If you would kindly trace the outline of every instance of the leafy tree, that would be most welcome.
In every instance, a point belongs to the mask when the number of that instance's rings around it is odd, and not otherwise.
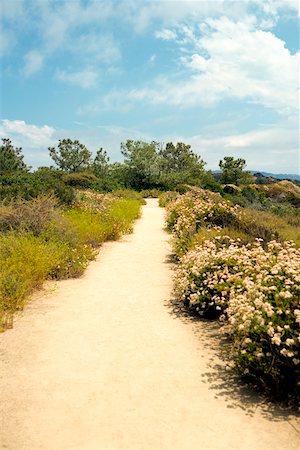
[[[106,151],[101,147],[96,153],[92,166],[92,170],[95,175],[100,178],[105,178],[108,174],[109,162],[109,158]]]
[[[75,172],[82,171],[86,169],[90,166],[91,162],[91,158],[92,154],[86,147],[77,140],[72,141],[71,139],[64,139],[59,141],[57,148],[53,147],[49,147],[49,152],[51,157],[59,168],[64,171],[69,172]]]
[[[163,173],[178,172],[194,169],[203,169],[204,163],[201,159],[199,155],[195,154],[191,149],[191,146],[183,143],[179,141],[175,146],[172,142],[166,143],[166,147],[159,152],[161,159],[160,163],[161,169]]]
[[[246,165],[246,161],[240,158],[236,159],[228,156],[219,162],[219,166],[222,171],[221,182],[225,184],[231,183],[237,185],[240,181],[245,180],[249,176],[249,172],[243,172]]]
[[[164,148],[160,150],[159,155],[160,159],[159,163],[160,167],[160,182],[165,185],[166,188],[174,188],[178,183],[200,184],[205,173],[204,168],[205,163],[200,156],[196,154],[191,150],[191,146],[181,142],[178,142],[175,146],[172,142],[168,142]]]
[[[141,189],[150,188],[156,185],[159,173],[159,157],[158,155],[159,143],[153,141],[149,143],[142,141],[127,140],[126,143],[121,143],[121,153],[123,153],[125,165],[128,170],[129,179],[131,186],[135,189]]]
[[[23,160],[24,156],[22,154],[22,148],[13,148],[12,141],[8,138],[2,138],[2,144],[0,147],[0,173],[12,173],[16,171],[20,171],[27,172],[29,171],[29,167],[25,164]]]
[[[105,181],[109,186],[113,186],[117,189],[118,188],[130,187],[130,180],[129,176],[128,169],[124,164],[117,162],[108,165],[108,173],[107,177]]]

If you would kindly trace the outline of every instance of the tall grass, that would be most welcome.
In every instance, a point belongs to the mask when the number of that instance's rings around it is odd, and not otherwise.
[[[110,198],[104,201],[100,193],[101,206],[97,205],[97,196],[93,197],[94,207],[85,205],[85,199],[75,207],[64,210],[58,207],[54,199],[44,198],[26,202],[18,202],[0,207],[0,257],[0,328],[4,329],[12,325],[12,318],[15,311],[22,309],[30,293],[47,279],[59,279],[80,276],[87,266],[90,260],[94,259],[97,253],[97,248],[105,241],[111,239],[118,239],[122,234],[131,232],[133,221],[139,217],[140,213],[141,202],[134,198]]]
[[[0,328],[8,325],[14,312],[23,308],[25,300],[32,290],[40,286],[55,270],[65,258],[66,247],[62,243],[54,242],[45,242],[40,238],[27,233],[18,234],[10,232],[6,235],[0,236]]]

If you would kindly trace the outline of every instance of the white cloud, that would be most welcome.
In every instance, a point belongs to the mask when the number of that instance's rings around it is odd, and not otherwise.
[[[99,78],[98,74],[93,68],[87,68],[83,70],[76,72],[69,72],[61,70],[58,70],[55,75],[55,78],[63,82],[64,82],[79,86],[83,88],[89,88],[94,87],[97,83]]]
[[[177,36],[177,34],[173,31],[169,29],[163,29],[161,30],[156,32],[155,35],[156,38],[161,39],[167,41],[175,40]]]
[[[42,68],[44,60],[44,56],[37,50],[31,50],[23,57],[24,61],[23,74],[27,77],[37,72]]]
[[[86,26],[98,25],[104,22],[113,15],[114,11],[111,0],[92,0],[85,4],[79,0],[67,1],[63,1],[59,2],[59,8],[55,1],[47,0],[42,1],[37,0],[36,3],[37,14],[39,19],[39,28],[44,44],[45,51],[49,53],[56,51],[72,42],[75,47],[79,31]]]
[[[44,166],[44,165],[49,166],[54,163],[49,156],[48,147],[57,144],[57,131],[52,127],[48,125],[39,126],[33,124],[29,124],[22,120],[11,120],[5,119],[0,121],[0,134],[2,138],[10,138],[15,147],[21,147],[25,163],[33,167]]]
[[[54,57],[58,54],[63,52],[76,55],[77,59],[84,60],[86,64],[91,64],[95,61],[111,65],[120,60],[121,52],[113,36],[102,31],[90,31],[94,29],[99,30],[101,25],[114,14],[113,2],[109,0],[92,0],[87,3],[77,0],[56,2],[51,0],[32,0],[26,4],[22,18],[16,14],[17,8],[10,7],[8,2],[6,16],[12,18],[11,29],[14,29],[13,38],[19,33],[18,26],[22,22],[22,29],[35,33],[35,37],[39,44],[38,48],[29,50],[23,57],[24,61],[23,72],[27,77],[37,72],[49,58]],[[19,3],[17,0],[10,3]]]
[[[178,59],[185,70],[184,75],[174,80],[165,78],[161,78],[150,86],[119,93],[123,98],[125,103],[136,101],[146,101],[156,104],[162,103],[184,107],[213,105],[225,99],[235,99],[250,103],[254,103],[274,110],[278,113],[287,115],[294,114],[298,107],[297,98],[299,58],[299,54],[292,55],[281,40],[271,33],[257,29],[253,19],[249,18],[244,22],[235,22],[225,17],[216,20],[209,19],[202,23],[200,34],[192,31],[191,27],[183,26],[179,34],[177,26],[178,42],[180,46],[178,50]],[[188,46],[184,47],[184,42],[188,42]]]
[[[24,0],[1,0],[0,13],[1,38],[0,41],[0,56],[6,55],[12,50],[15,45],[17,41],[17,36],[19,28],[19,24],[23,24]]]
[[[1,121],[0,132],[3,137],[9,137],[16,141],[17,145],[33,147],[47,146],[53,144],[53,136],[55,132],[54,128],[47,125],[40,126],[29,124],[22,120],[11,120],[5,119]]]
[[[223,16],[227,16],[236,21],[244,21],[247,16],[252,15],[255,7],[259,22],[262,27],[269,28],[275,25],[280,15],[298,12],[299,10],[298,0],[183,0],[179,1],[173,0],[148,1],[141,4],[141,0],[124,0],[119,2],[119,7],[123,12],[123,17],[127,19],[138,33],[143,32],[155,23],[160,23],[162,29],[157,32],[157,37],[168,40],[172,38],[172,30],[169,28],[183,23],[196,24],[208,17],[217,18]]]
[[[254,170],[268,171],[276,173],[300,173],[299,144],[299,137],[295,121],[289,120],[273,126],[270,125],[254,130],[243,133],[229,134],[220,134],[217,138],[213,135],[186,137],[178,136],[177,139],[191,144],[193,149],[199,153],[208,164],[208,168],[217,169],[219,160],[227,156],[241,157],[246,160],[248,168]]]

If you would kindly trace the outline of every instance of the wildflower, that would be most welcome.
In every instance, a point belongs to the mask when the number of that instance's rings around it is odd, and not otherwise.
[[[271,342],[278,346],[281,344],[281,339],[279,335],[277,334],[276,334],[272,337]]]

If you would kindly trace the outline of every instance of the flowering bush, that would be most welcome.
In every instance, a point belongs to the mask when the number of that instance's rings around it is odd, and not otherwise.
[[[244,248],[235,243],[227,237],[213,240],[206,240],[203,245],[197,246],[181,258],[180,263],[177,269],[175,280],[175,290],[177,294],[184,302],[188,306],[200,315],[205,317],[216,318],[223,314],[227,308],[231,289],[234,284],[240,288],[244,266],[248,258],[245,257]]]
[[[242,285],[242,289],[236,290],[234,286],[231,290],[226,314],[228,320],[222,330],[232,338],[231,357],[240,373],[256,383],[266,391],[270,391],[278,398],[285,398],[290,395],[300,401],[300,252],[289,241],[282,244],[272,241],[265,252],[258,246],[251,251],[255,259],[251,261],[257,264],[254,270],[246,269]]]
[[[167,216],[166,218],[167,228],[174,233],[174,248],[177,255],[180,256],[188,250],[191,244],[193,236],[203,227],[210,226],[219,226],[223,227],[234,223],[238,221],[242,214],[240,207],[222,199],[218,194],[209,194],[205,191],[201,189],[197,189],[182,196],[167,206]]]
[[[223,199],[220,194],[209,192],[199,188],[194,188],[193,190],[181,196],[167,205],[166,223],[168,230],[174,232],[173,244],[174,250],[177,256],[181,256],[192,247],[195,241],[195,236],[200,230],[218,227],[230,229],[230,234],[239,235],[248,242],[252,241],[256,238],[261,238],[265,241],[269,241],[273,239],[278,239],[279,235],[275,225],[273,225],[273,217],[269,218],[260,217],[260,212],[256,212],[244,209],[238,205],[235,205],[231,202]],[[294,227],[293,232],[297,231]]]
[[[259,239],[253,244],[244,245],[227,237],[205,242],[202,246],[198,246],[182,257],[175,278],[175,290],[179,298],[195,312],[206,318],[220,318],[223,323],[222,331],[231,337],[231,346],[230,355],[240,373],[252,379],[266,390],[271,389],[277,397],[286,396],[290,393],[299,396],[299,392],[295,394],[300,376],[300,356],[299,351],[300,333],[300,252],[291,242],[279,243],[271,240],[264,249]]]
[[[175,252],[180,258],[175,277],[175,293],[189,308],[192,312],[205,318],[220,319],[222,323],[221,331],[230,338],[229,353],[232,363],[241,374],[278,398],[299,401],[300,396],[300,252],[292,241],[279,242],[270,238],[275,234],[270,225],[263,224],[241,208],[223,200],[216,194],[211,195],[199,190],[182,196],[167,206],[167,227],[173,231],[173,241]]]

